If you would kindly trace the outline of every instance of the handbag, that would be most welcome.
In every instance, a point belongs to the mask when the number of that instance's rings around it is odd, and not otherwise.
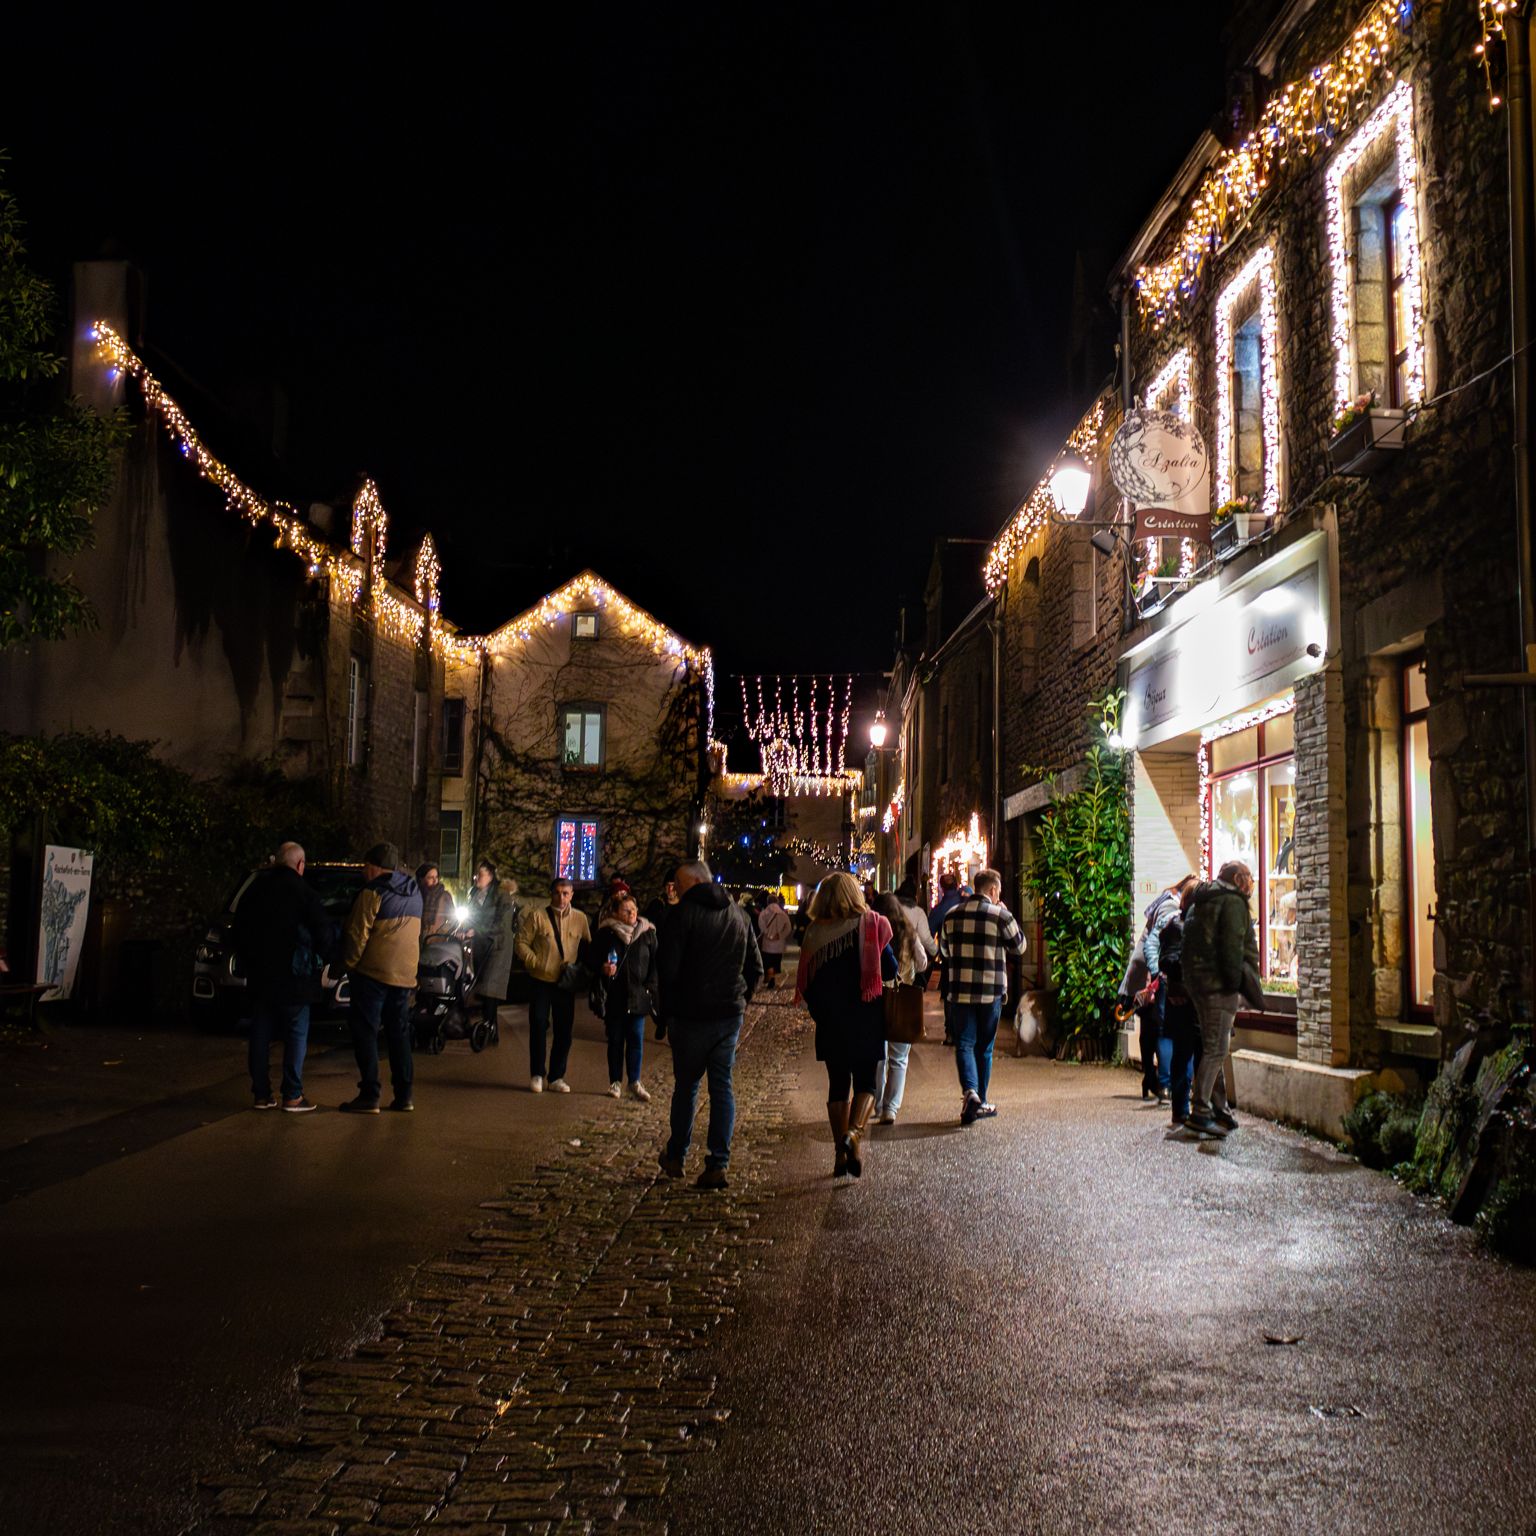
[[[924,987],[920,984],[898,984],[882,989],[886,1039],[899,1043],[921,1043],[924,1039],[924,1018],[923,1001]]]

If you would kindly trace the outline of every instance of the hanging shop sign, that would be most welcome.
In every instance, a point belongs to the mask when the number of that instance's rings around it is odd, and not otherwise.
[[[1199,429],[1182,415],[1171,411],[1143,410],[1128,412],[1111,445],[1109,459],[1110,474],[1115,486],[1135,507],[1136,520],[1134,538],[1176,537],[1209,543],[1210,533],[1209,455]]]
[[[1327,536],[1314,533],[1249,580],[1193,614],[1188,620],[1161,631],[1122,660],[1126,707],[1122,734],[1129,745],[1145,748],[1256,702],[1321,665],[1328,641],[1328,593],[1325,562]]]
[[[72,993],[85,940],[93,855],[82,850],[51,845],[45,845],[38,934],[37,979],[52,989],[42,995],[42,1002],[68,998]]]

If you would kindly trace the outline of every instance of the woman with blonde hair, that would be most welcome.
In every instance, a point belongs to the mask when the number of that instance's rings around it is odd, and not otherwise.
[[[844,871],[827,876],[818,887],[810,907],[810,923],[802,943],[795,992],[797,1002],[803,998],[816,1025],[816,1057],[826,1064],[829,1086],[828,1115],[835,1146],[834,1176],[862,1174],[861,1146],[875,1102],[876,1070],[885,1053],[883,984],[897,976],[897,962],[891,947],[892,929],[888,919],[868,909],[857,879]]]

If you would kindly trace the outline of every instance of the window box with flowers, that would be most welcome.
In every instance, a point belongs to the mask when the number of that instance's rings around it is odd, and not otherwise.
[[[1357,396],[1333,421],[1329,445],[1329,456],[1335,474],[1353,477],[1368,476],[1390,462],[1392,454],[1404,448],[1409,416],[1406,410],[1377,406],[1375,391]]]
[[[1262,514],[1255,512],[1252,497],[1238,497],[1225,502],[1212,513],[1212,529],[1211,546],[1213,554],[1219,558],[1227,558],[1254,535],[1254,524],[1262,522]]]

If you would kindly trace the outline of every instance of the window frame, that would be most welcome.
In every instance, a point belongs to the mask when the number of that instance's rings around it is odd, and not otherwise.
[[[1402,272],[1395,273],[1398,238],[1393,229],[1395,217],[1399,212],[1407,213],[1407,205],[1400,186],[1378,205],[1381,223],[1383,302],[1386,344],[1385,349],[1384,381],[1388,398],[1384,403],[1393,408],[1404,408],[1408,395],[1407,380],[1409,340],[1398,336],[1397,303],[1400,294],[1406,291],[1409,279],[1408,253],[1404,252]]]
[[[601,703],[586,701],[570,701],[559,706],[557,713],[557,752],[560,769],[565,773],[585,775],[600,775],[606,771],[607,728],[607,706]],[[587,718],[593,715],[598,716],[598,744],[597,761],[593,764],[583,760],[573,763],[566,761],[567,720],[573,714],[581,717],[582,758],[585,758],[587,743]]]
[[[584,643],[594,642],[601,637],[601,623],[599,611],[595,609],[572,610],[571,616],[570,633],[572,641],[580,641]],[[588,635],[580,634],[579,629],[580,621],[590,618],[592,625],[592,632]]]
[[[1401,809],[1399,819],[1402,836],[1403,906],[1406,917],[1403,936],[1403,1006],[1405,1018],[1418,1022],[1432,1021],[1434,964],[1432,929],[1430,936],[1431,1001],[1423,1004],[1417,999],[1414,980],[1418,959],[1417,905],[1427,895],[1431,915],[1437,910],[1437,889],[1432,889],[1427,893],[1417,890],[1413,831],[1410,810],[1412,803],[1412,765],[1409,744],[1410,727],[1423,723],[1426,731],[1430,705],[1427,697],[1424,705],[1410,709],[1408,698],[1408,675],[1413,669],[1426,664],[1426,653],[1417,651],[1404,658],[1399,671],[1399,740]],[[1437,882],[1431,841],[1431,877]],[[1431,801],[1430,820],[1433,827],[1433,810]]]
[[[467,719],[467,700],[462,696],[455,695],[443,697],[441,709],[440,771],[444,777],[463,777],[465,764],[465,723]],[[455,720],[457,727],[457,753],[450,752],[450,715]]]
[[[575,888],[589,887],[600,883],[602,835],[603,819],[595,814],[568,812],[557,812],[554,818],[551,852],[551,873],[553,879],[570,881]],[[561,826],[570,822],[575,828],[575,863],[573,873],[563,873],[560,868]],[[591,824],[593,831],[592,875],[584,877],[580,872],[580,847],[582,826]]]
[[[1253,509],[1271,522],[1281,510],[1285,471],[1279,405],[1283,382],[1281,370],[1276,244],[1261,245],[1221,291],[1215,306],[1215,369],[1217,393],[1217,455],[1215,490],[1217,507],[1237,497],[1236,409],[1234,391],[1236,316],[1252,313],[1244,301],[1255,292],[1259,329],[1259,383],[1263,486]]]
[[[355,652],[349,652],[345,755],[346,767],[362,770],[366,767],[367,743],[367,717],[368,667],[366,658]]]
[[[438,862],[440,877],[444,879],[457,879],[461,877],[463,854],[463,812],[459,809],[442,809],[439,814]],[[454,853],[450,862],[445,840],[451,832],[454,839]]]

